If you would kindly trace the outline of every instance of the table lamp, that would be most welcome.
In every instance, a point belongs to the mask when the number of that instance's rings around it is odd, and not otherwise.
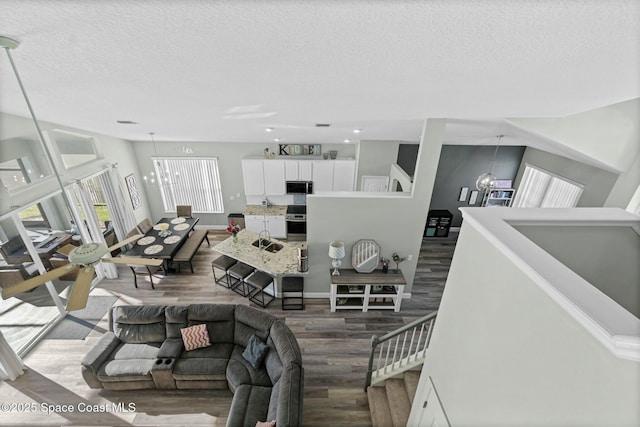
[[[344,258],[345,254],[344,242],[340,241],[334,241],[330,243],[329,252],[329,257],[332,258],[332,266],[335,268],[331,275],[340,275],[338,269],[341,265],[341,259]]]

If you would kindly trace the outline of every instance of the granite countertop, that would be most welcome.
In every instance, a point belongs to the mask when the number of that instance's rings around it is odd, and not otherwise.
[[[273,215],[275,216],[280,215],[284,216],[286,214],[287,206],[285,205],[274,205],[269,207],[258,205],[247,205],[242,213],[245,215]]]
[[[247,229],[243,229],[237,235],[238,241],[234,243],[233,237],[229,237],[212,248],[218,252],[245,263],[257,269],[272,275],[303,274],[297,271],[298,259],[298,248],[307,248],[306,242],[286,242],[275,239],[271,239],[272,242],[283,245],[282,249],[276,253],[272,253],[262,250],[251,244],[258,239],[258,234]]]

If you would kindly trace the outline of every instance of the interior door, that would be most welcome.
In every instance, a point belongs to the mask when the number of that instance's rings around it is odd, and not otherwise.
[[[388,190],[389,176],[363,176],[362,178],[361,191],[368,192],[387,192]]]

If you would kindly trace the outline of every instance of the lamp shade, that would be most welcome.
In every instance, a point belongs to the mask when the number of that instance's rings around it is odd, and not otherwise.
[[[340,241],[334,241],[330,243],[329,252],[329,257],[333,259],[340,259],[344,258],[345,254],[345,251],[344,242]]]

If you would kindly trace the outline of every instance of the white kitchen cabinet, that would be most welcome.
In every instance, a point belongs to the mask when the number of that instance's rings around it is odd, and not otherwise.
[[[286,238],[287,236],[285,215],[245,215],[245,228],[259,234],[262,230],[267,230],[272,238]]]
[[[299,169],[298,160],[285,160],[285,177],[286,181],[299,181]]]
[[[312,173],[313,171],[313,189],[314,193],[321,192],[328,192],[333,191],[333,183],[334,165],[335,161],[324,160],[313,161]]]
[[[277,216],[269,215],[265,215],[265,221],[266,229],[270,232],[271,237],[276,238],[286,238],[287,236],[286,223],[285,216],[281,215],[275,215]]]
[[[246,195],[265,195],[265,185],[263,163],[263,159],[242,159],[242,168],[245,192]]]
[[[245,218],[245,228],[251,231],[258,233],[265,229],[265,220],[263,215],[245,215],[244,220]]]
[[[313,160],[291,160],[287,159],[285,162],[285,181],[313,181],[312,170]]]
[[[355,160],[334,160],[333,185],[333,191],[355,191]]]
[[[285,176],[285,160],[264,160],[263,163],[264,179],[265,193],[267,196],[272,195],[283,195],[286,193]]]
[[[300,181],[312,181],[313,179],[312,170],[313,172],[313,161],[309,160],[300,160],[298,163],[298,176]]]

